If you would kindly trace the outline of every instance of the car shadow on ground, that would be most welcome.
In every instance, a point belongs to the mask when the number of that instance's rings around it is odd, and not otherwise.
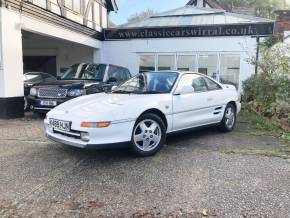
[[[65,145],[58,144],[56,148],[57,148],[58,152],[62,152],[74,158],[80,159],[84,159],[87,161],[107,162],[111,163],[117,161],[126,161],[131,160],[142,159],[144,158],[138,157],[131,152],[130,147],[130,143],[120,145],[120,147],[116,147],[98,149],[90,148],[82,149],[69,146]],[[209,127],[196,130],[188,130],[188,131],[171,134],[167,137],[166,143],[164,147],[157,155],[162,155],[163,152],[167,152],[167,148],[177,147],[181,145],[180,144],[192,147],[195,149],[202,145],[198,143],[187,143],[190,142],[194,142],[195,139],[206,138],[221,133],[214,127]],[[148,158],[155,158],[153,156]]]

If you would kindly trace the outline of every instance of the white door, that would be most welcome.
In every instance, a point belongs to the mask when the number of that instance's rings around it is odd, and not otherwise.
[[[216,98],[216,90],[210,90],[204,77],[198,74],[184,74],[179,82],[178,86],[192,86],[195,92],[187,94],[173,95],[173,127],[174,131],[183,129],[205,125],[217,122],[218,119],[216,118],[215,111],[216,108],[222,107],[222,103],[220,98]]]

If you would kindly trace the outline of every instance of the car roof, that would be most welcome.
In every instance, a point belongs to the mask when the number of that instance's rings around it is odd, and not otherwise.
[[[72,65],[72,66],[75,65],[82,65],[86,64],[89,65],[87,64],[100,65],[105,65],[118,67],[127,69],[129,69],[123,66],[111,64],[105,63],[93,63],[85,62],[83,63],[77,63]]]
[[[166,73],[164,72],[169,73],[177,73],[182,75],[185,74],[196,74],[205,76],[207,76],[198,72],[190,71],[186,71],[170,70],[163,70],[159,71],[149,71],[144,73]]]

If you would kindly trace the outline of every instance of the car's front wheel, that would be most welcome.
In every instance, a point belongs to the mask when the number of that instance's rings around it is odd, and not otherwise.
[[[166,128],[164,123],[160,117],[154,114],[150,113],[142,115],[138,120],[137,120],[133,130],[131,142],[133,151],[136,155],[145,157],[146,156],[150,156],[155,154],[161,149],[165,142],[166,138]]]
[[[220,130],[222,130],[224,132],[229,132],[233,130],[236,124],[236,110],[235,106],[231,103],[229,103],[226,107],[223,119],[220,124]]]

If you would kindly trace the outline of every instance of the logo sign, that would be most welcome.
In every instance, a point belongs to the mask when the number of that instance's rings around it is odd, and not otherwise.
[[[229,25],[216,25],[194,26],[189,26],[167,27],[160,27],[138,28],[116,29],[105,29],[104,34],[105,40],[120,40],[137,39],[160,38],[172,38],[195,37],[207,37],[230,36],[268,36],[273,35],[274,25],[273,21],[268,23],[243,24]]]

